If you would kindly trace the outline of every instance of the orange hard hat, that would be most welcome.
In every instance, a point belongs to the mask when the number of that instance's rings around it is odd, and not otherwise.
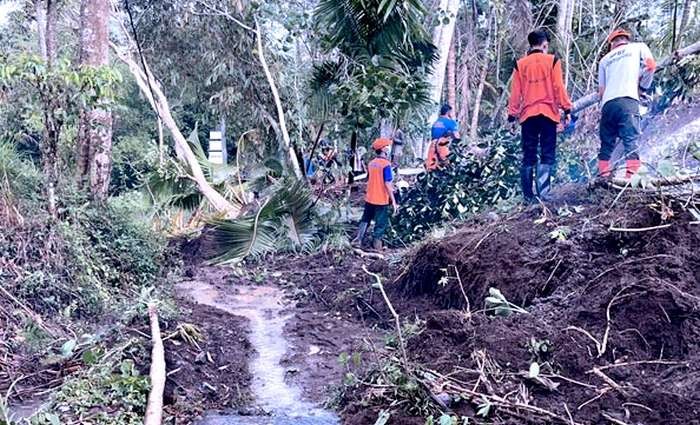
[[[612,43],[613,40],[618,37],[623,36],[627,37],[629,39],[633,38],[630,32],[624,29],[619,28],[610,33],[610,34],[607,39],[608,44]]]
[[[377,138],[372,144],[372,149],[376,151],[376,150],[380,150],[388,146],[392,146],[392,142],[390,139],[386,138]]]

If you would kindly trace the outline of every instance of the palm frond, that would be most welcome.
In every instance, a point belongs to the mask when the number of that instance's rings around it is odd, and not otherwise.
[[[234,220],[213,220],[209,222],[213,227],[213,234],[219,250],[217,254],[211,261],[216,264],[258,257],[274,251],[289,249],[297,251],[307,249],[314,241],[318,234],[312,194],[303,182],[284,179],[272,186],[273,192],[255,214]]]
[[[255,216],[236,220],[214,220],[209,223],[213,226],[213,232],[216,243],[220,249],[218,255],[210,261],[215,264],[237,261],[250,257],[254,258],[270,252],[274,251],[277,245],[277,229],[272,222],[260,220],[260,214],[264,207]]]

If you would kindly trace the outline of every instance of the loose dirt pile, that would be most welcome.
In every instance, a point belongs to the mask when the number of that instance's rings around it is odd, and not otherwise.
[[[488,403],[494,406],[481,415],[511,423],[573,422],[586,423],[695,423],[699,416],[700,354],[697,349],[700,339],[700,232],[680,217],[667,228],[633,231],[663,225],[659,215],[640,202],[621,202],[611,210],[612,199],[601,198],[597,203],[568,207],[543,215],[537,208],[504,220],[473,227],[442,241],[426,244],[416,254],[396,290],[415,299],[430,298],[440,309],[426,314],[426,330],[408,343],[411,361],[437,371],[428,386],[435,392],[449,395],[447,403],[457,413],[473,416]],[[504,318],[482,314],[464,314],[468,298],[472,311],[482,309],[490,288],[498,288],[508,301],[526,308],[529,313],[513,313]]]
[[[321,253],[299,265],[288,261],[282,269],[305,274],[304,287],[310,302],[324,309],[341,311],[391,330],[390,315],[371,278],[362,271],[363,262],[382,274],[390,297],[404,323],[408,368],[401,367],[407,382],[416,384],[410,391],[387,384],[387,365],[382,365],[361,384],[345,394],[345,423],[373,423],[381,410],[391,411],[390,423],[424,423],[427,413],[450,412],[488,423],[558,423],[679,424],[700,423],[700,256],[700,230],[681,209],[674,207],[675,216],[662,221],[655,199],[624,195],[615,201],[613,192],[580,190],[568,193],[546,210],[536,207],[506,218],[483,216],[446,239],[426,243],[402,261],[385,263]],[[511,305],[484,305],[491,288],[497,288]],[[398,350],[391,351],[395,358],[386,364],[400,364]]]

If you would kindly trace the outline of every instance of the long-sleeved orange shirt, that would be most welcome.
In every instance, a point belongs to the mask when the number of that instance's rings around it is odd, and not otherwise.
[[[543,115],[558,123],[560,119],[560,110],[571,110],[572,104],[563,82],[561,62],[553,55],[534,50],[524,57],[517,61],[513,74],[510,98],[508,108],[508,114],[518,118],[521,123],[532,116]]]

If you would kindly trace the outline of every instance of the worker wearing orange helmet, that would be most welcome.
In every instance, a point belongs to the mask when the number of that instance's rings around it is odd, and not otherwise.
[[[607,40],[611,50],[599,62],[599,92],[602,107],[600,127],[600,135],[601,145],[598,157],[599,163],[599,172],[602,177],[611,177],[612,169],[610,160],[618,138],[623,142],[626,159],[626,174],[628,179],[639,170],[641,163],[637,148],[637,143],[641,134],[639,105],[640,91],[646,91],[651,87],[656,66],[655,60],[648,46],[643,43],[633,43],[631,33],[623,29],[617,29],[609,35]]]
[[[389,206],[391,205],[395,214],[399,208],[394,196],[393,181],[393,175],[390,162],[388,158],[392,143],[390,139],[384,138],[378,138],[371,145],[377,156],[368,164],[368,181],[365,198],[365,206],[356,237],[353,241],[353,245],[361,246],[368,228],[371,221],[375,222],[372,241],[373,248],[379,251],[382,247],[382,238],[388,224],[389,214]]]

